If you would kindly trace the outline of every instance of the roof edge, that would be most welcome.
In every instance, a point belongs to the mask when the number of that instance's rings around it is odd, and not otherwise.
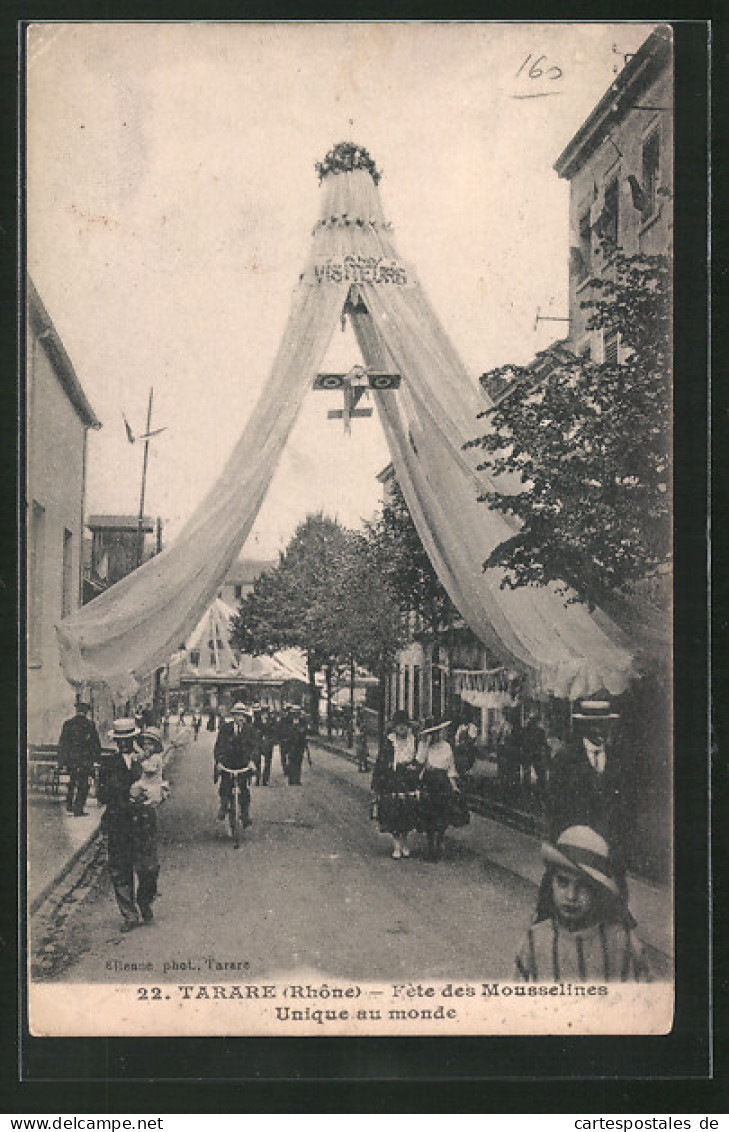
[[[53,364],[54,369],[77,413],[88,427],[97,430],[103,425],[96,415],[87,397],[69,356],[43,303],[30,275],[27,275],[27,291],[26,296],[29,322]]]
[[[665,66],[671,55],[673,39],[672,30],[669,25],[659,25],[654,30],[616,77],[600,100],[554,162],[553,168],[561,178],[570,180],[577,170],[582,156],[587,157],[596,147],[598,138],[602,138],[604,124],[615,116],[622,118],[624,108],[620,105],[630,88],[648,82],[661,67]]]

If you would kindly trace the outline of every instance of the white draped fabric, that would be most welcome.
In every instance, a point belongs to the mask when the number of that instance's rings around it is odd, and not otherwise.
[[[555,588],[501,589],[499,572],[482,570],[482,563],[494,547],[516,529],[510,521],[477,501],[488,480],[476,471],[477,457],[462,446],[485,426],[475,418],[485,406],[484,397],[469,378],[422,291],[411,267],[397,256],[370,173],[358,170],[325,177],[321,217],[314,230],[311,256],[295,292],[291,314],[265,389],[221,476],[173,545],[57,627],[66,678],[74,683],[103,682],[121,691],[163,663],[197,623],[247,538],[305,394],[313,382],[343,309],[349,312],[366,365],[402,374],[401,389],[374,394],[398,479],[419,534],[440,579],[464,619],[501,662],[523,673],[534,688],[573,698],[603,686],[618,694],[631,675],[631,654],[627,643],[609,618],[576,604],[567,606]]]

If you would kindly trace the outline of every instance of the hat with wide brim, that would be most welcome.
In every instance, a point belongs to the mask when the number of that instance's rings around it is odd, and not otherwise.
[[[119,718],[113,722],[113,726],[109,733],[109,737],[116,740],[121,739],[133,738],[137,736],[141,733],[134,719],[128,718]]]
[[[403,709],[399,709],[394,712],[390,722],[391,727],[404,726],[412,726],[407,712]]]
[[[614,897],[619,897],[619,889],[616,881],[607,843],[596,831],[586,826],[573,826],[565,830],[560,834],[556,844],[546,843],[542,845],[542,858],[546,864],[571,871],[586,878],[600,889]]]
[[[158,753],[161,753],[164,749],[164,742],[161,734],[157,728],[150,726],[151,727],[146,727],[142,734],[142,744],[146,747],[150,740],[152,741],[156,748]]]
[[[75,706],[76,711],[90,712],[91,706],[89,702],[82,700],[77,700]]]
[[[616,720],[620,718],[618,713],[612,711],[612,704],[607,700],[583,700],[579,702],[577,711],[573,712],[572,719],[582,721],[593,721],[597,722],[601,721]]]
[[[247,705],[241,702],[236,702],[230,709],[229,715],[248,715],[252,714],[252,709]]]
[[[434,723],[429,720],[425,720],[425,725],[418,733],[419,739],[426,735],[434,734],[447,729],[451,726],[451,721],[444,721],[440,723]]]

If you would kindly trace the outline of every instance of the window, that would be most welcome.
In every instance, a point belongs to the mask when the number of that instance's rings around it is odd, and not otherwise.
[[[40,665],[42,661],[45,550],[45,508],[33,500],[30,516],[29,545],[28,610],[28,637],[29,657],[31,664]]]
[[[62,583],[61,618],[67,617],[72,612],[73,606],[73,534],[68,529],[64,529],[63,536],[62,561]]]
[[[395,710],[399,710],[401,707],[401,684],[400,679],[401,669],[399,664],[397,664],[395,670]]]
[[[409,667],[405,667],[404,671],[403,686],[403,705],[405,712],[409,714],[410,708],[410,671]]]
[[[414,719],[419,719],[421,710],[421,671],[419,666],[414,666],[413,673],[412,715]]]
[[[242,584],[234,584],[234,596],[236,600],[240,600],[242,596]]]
[[[618,181],[616,177],[605,187],[603,211],[599,223],[599,236],[611,246],[616,247],[618,243],[619,225],[619,190]]]
[[[655,213],[658,205],[657,192],[659,184],[660,158],[660,137],[659,132],[656,128],[644,141],[642,151],[642,174],[641,178],[643,194],[643,201],[642,214],[644,218],[649,218]]]
[[[573,270],[578,283],[587,278],[590,272],[591,260],[591,236],[590,209],[588,208],[580,217],[578,223],[578,245],[573,250]]]
[[[190,664],[194,667],[198,668],[200,663],[200,650],[190,650]]]

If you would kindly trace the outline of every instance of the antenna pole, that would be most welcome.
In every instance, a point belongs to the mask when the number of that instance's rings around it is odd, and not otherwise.
[[[145,432],[147,436],[144,443],[143,463],[138,520],[137,543],[137,567],[141,566],[143,560],[144,546],[144,508],[149,445],[150,441],[148,435],[151,429],[153,394],[153,387],[150,387],[146,428]]]

